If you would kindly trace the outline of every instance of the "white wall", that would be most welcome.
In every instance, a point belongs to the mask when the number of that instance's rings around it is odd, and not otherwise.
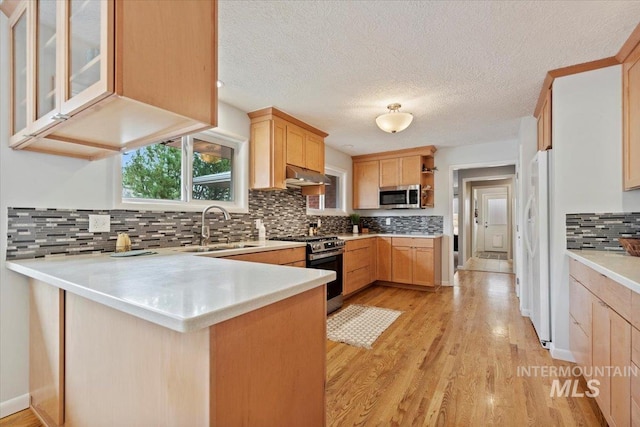
[[[552,135],[553,147],[551,161],[550,237],[552,314],[552,353],[553,357],[570,359],[569,346],[569,307],[568,260],[566,254],[566,213],[614,212],[640,211],[640,191],[622,192],[622,97],[621,66],[615,66],[606,68],[556,79],[553,86],[552,111],[553,130]]]
[[[113,182],[112,175],[117,157],[94,162],[8,149],[9,85],[8,75],[9,65],[8,60],[7,17],[0,15],[0,123],[0,417],[25,407],[28,403],[28,286],[25,278],[6,269],[5,264],[7,240],[7,207],[32,207],[105,209],[113,207]],[[245,113],[221,102],[219,106],[219,127],[234,134],[249,138],[249,120]]]

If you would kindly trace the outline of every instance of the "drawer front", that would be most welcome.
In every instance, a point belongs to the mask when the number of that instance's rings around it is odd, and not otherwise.
[[[590,273],[591,269],[585,265],[576,260],[571,258],[570,261],[570,273],[576,280],[580,282],[588,288],[589,288],[588,284],[586,283],[590,281]]]
[[[278,251],[265,251],[267,252],[262,252],[246,254],[235,255],[223,258],[228,259],[242,261],[270,264],[279,264],[279,256]]]
[[[356,250],[347,252],[345,255],[345,267],[347,272],[357,270],[370,265],[370,248],[363,248]]]
[[[301,262],[305,262],[306,258],[306,250],[303,246],[299,248],[293,248],[281,250],[277,250],[279,257],[279,264],[288,264],[303,261]]]
[[[595,275],[594,282],[600,282],[596,285],[602,292],[601,299],[620,315],[627,320],[631,320],[631,303],[632,291],[629,289],[605,276],[594,271]]]
[[[434,246],[434,239],[428,238],[412,238],[412,247],[421,248],[433,248]]]
[[[412,247],[413,245],[413,238],[401,237],[393,237],[392,240],[392,246],[408,247]]]
[[[343,287],[345,294],[349,294],[354,292],[360,289],[370,283],[369,280],[370,275],[368,267],[363,268],[348,272],[345,276],[345,281]]]
[[[591,365],[590,339],[582,329],[576,320],[570,314],[570,349],[578,365],[583,367]],[[588,374],[588,369],[583,372]],[[589,377],[585,377],[588,381]]]
[[[591,336],[591,293],[580,283],[570,276],[570,314],[577,322],[587,336]]]
[[[362,239],[347,241],[345,246],[345,250],[347,251],[351,251],[360,249],[365,248],[369,248],[372,242],[372,238],[366,238]]]

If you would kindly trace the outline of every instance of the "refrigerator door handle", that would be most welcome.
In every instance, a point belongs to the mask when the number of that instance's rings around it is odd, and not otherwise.
[[[534,253],[531,244],[531,236],[529,235],[530,229],[529,225],[530,221],[529,216],[530,210],[533,200],[533,195],[531,195],[528,200],[525,207],[525,225],[523,230],[523,234],[527,250],[530,256],[533,256]]]

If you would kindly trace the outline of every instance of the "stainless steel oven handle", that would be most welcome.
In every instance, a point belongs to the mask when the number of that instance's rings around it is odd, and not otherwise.
[[[309,254],[308,258],[311,262],[312,261],[320,259],[343,254],[343,249],[342,249],[334,251],[318,253],[316,254]]]

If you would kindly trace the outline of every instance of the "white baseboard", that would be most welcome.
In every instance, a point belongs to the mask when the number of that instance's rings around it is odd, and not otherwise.
[[[20,411],[28,408],[30,400],[28,393],[5,401],[0,402],[0,418],[2,418]]]
[[[522,309],[521,311],[521,315],[525,317],[531,317],[531,311],[528,309]]]
[[[570,350],[557,348],[551,342],[550,354],[552,358],[565,361],[571,362],[575,362],[573,355]]]
[[[452,285],[451,285],[449,281],[441,281],[441,286],[454,286]]]

